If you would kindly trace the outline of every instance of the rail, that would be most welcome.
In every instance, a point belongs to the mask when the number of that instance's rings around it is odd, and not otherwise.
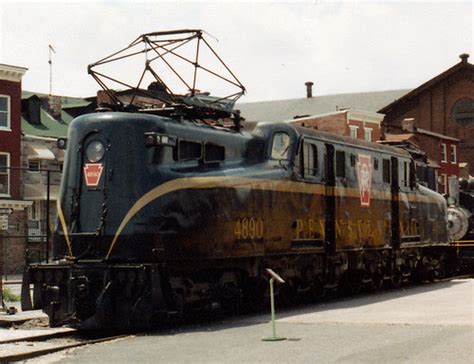
[[[0,342],[2,349],[0,352],[0,362],[14,362],[21,361],[38,357],[64,350],[92,344],[121,339],[131,336],[129,335],[119,335],[91,338],[89,339],[79,335],[76,330],[71,330],[73,331],[51,333],[24,338],[13,339]],[[42,343],[42,348],[35,348],[34,343]],[[69,341],[65,342],[63,341],[67,338]],[[9,353],[4,355],[2,352]],[[12,354],[11,351],[17,351]],[[21,344],[25,342],[25,346]]]

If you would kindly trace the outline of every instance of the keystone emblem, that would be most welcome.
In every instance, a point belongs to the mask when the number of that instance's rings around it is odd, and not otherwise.
[[[103,167],[101,163],[90,163],[84,165],[84,173],[86,185],[89,187],[97,187],[99,183],[103,169]]]
[[[371,183],[373,167],[370,155],[359,154],[357,164],[357,172],[359,184],[360,200],[361,206],[368,207],[370,206],[370,201]]]

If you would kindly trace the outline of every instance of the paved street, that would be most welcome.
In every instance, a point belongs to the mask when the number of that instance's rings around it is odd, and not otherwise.
[[[55,362],[76,363],[104,362],[109,363],[149,362],[178,363],[251,363],[262,362],[305,363],[309,362],[386,363],[414,362],[419,363],[472,363],[474,356],[474,279],[465,279],[407,288],[400,291],[392,291],[295,309],[277,313],[277,335],[286,337],[287,341],[273,342],[264,342],[260,339],[271,334],[269,315],[261,315],[186,327],[178,330],[133,337],[41,358],[30,362],[51,363]]]

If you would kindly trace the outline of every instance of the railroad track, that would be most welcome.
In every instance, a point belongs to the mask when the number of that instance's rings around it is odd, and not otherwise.
[[[91,338],[80,334],[75,330],[70,331],[49,333],[27,337],[1,341],[0,344],[0,363],[15,362],[34,358],[67,349],[119,339],[131,336],[130,335],[98,336]]]

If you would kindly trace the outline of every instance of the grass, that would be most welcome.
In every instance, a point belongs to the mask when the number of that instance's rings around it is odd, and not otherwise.
[[[2,296],[4,301],[9,302],[15,302],[20,301],[20,296],[13,293],[9,288],[5,287],[4,289],[3,287],[3,292]]]

